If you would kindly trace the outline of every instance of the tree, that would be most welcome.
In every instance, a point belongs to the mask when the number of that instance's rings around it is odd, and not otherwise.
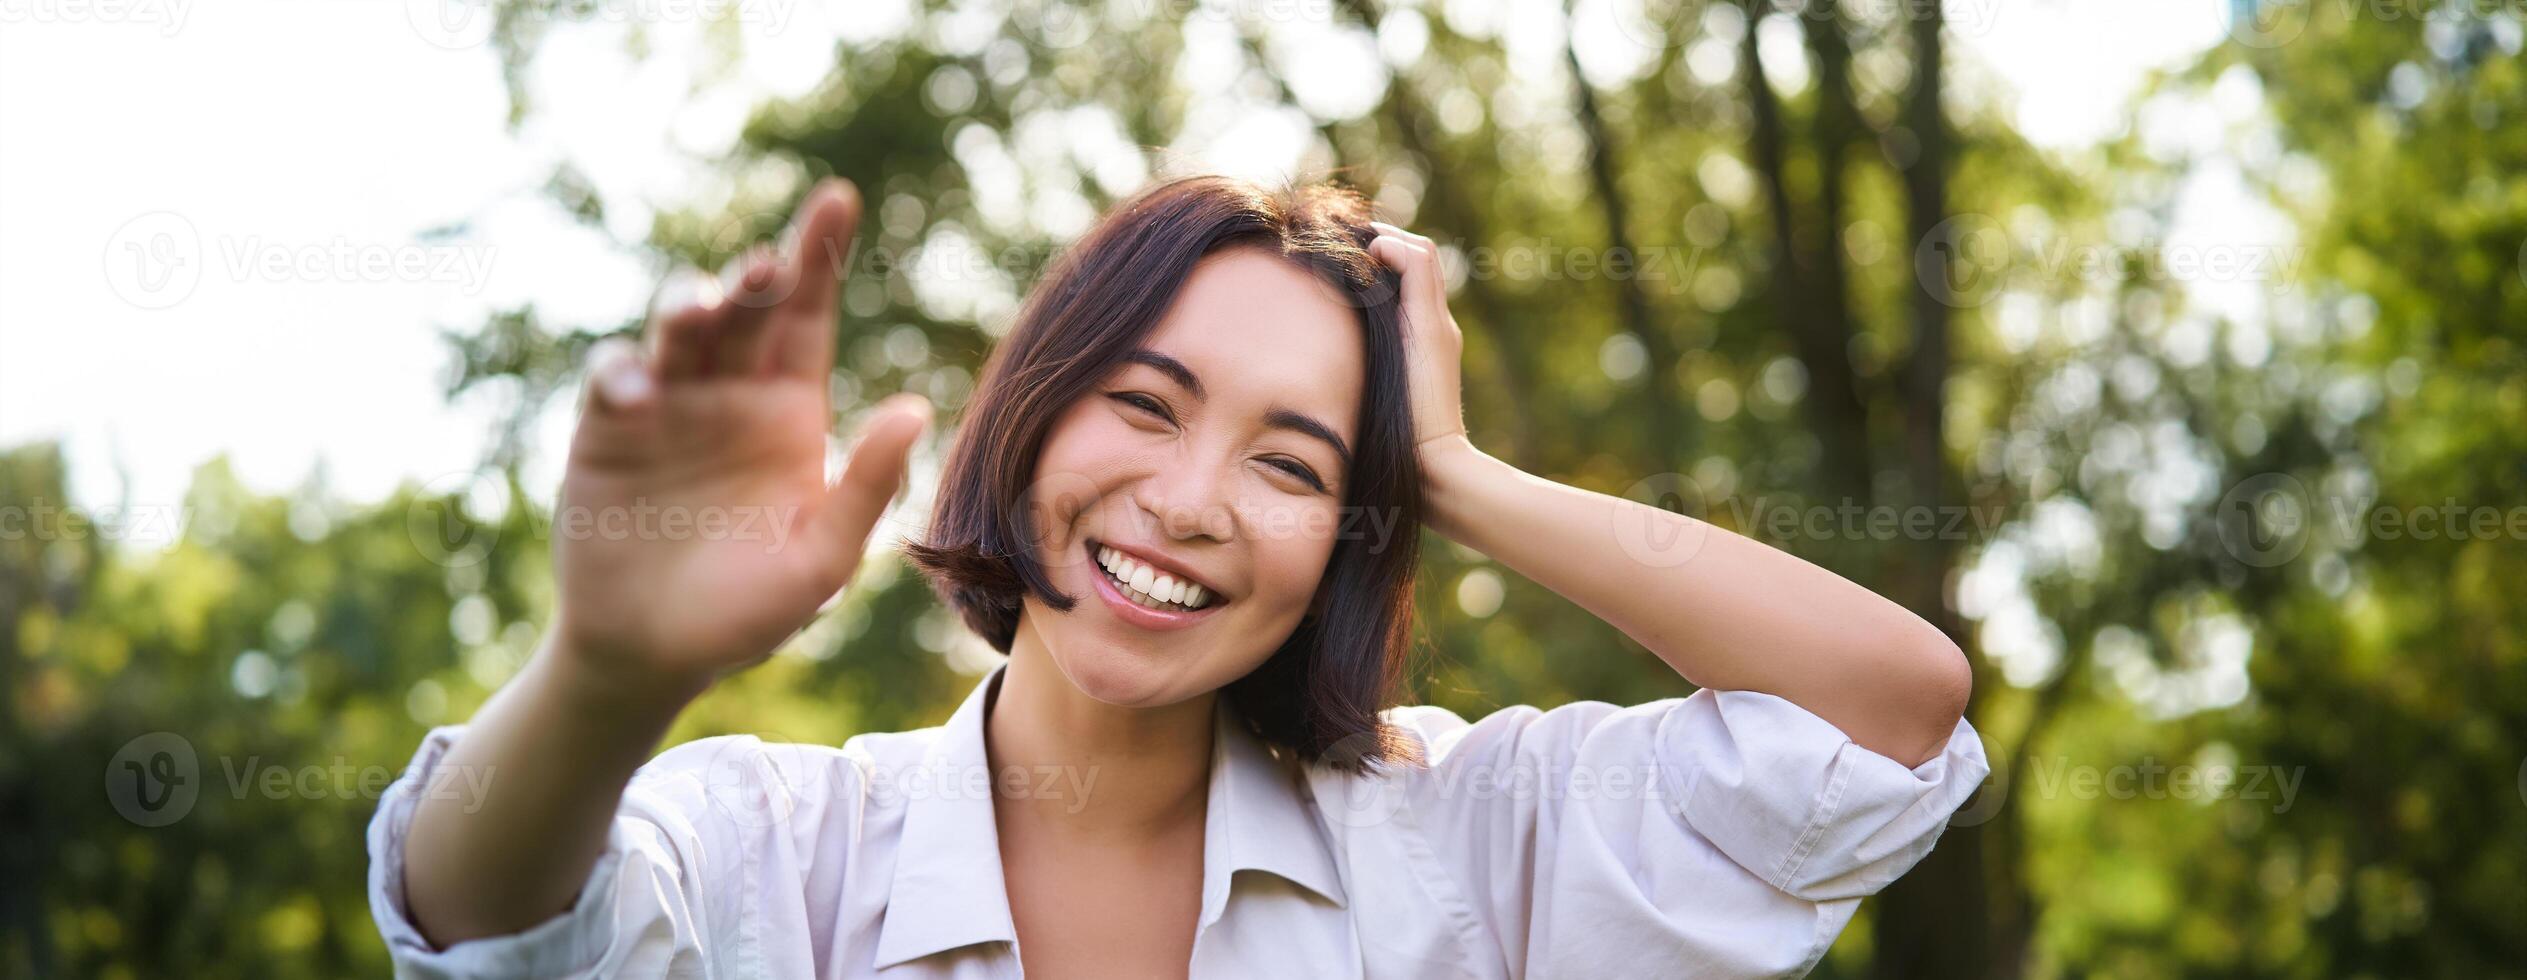
[[[1939,5],[1711,2],[1456,4],[1342,0],[1293,18],[1229,17],[1209,8],[1028,0],[991,22],[925,0],[901,33],[840,43],[829,78],[803,97],[757,106],[707,188],[624,247],[707,270],[772,229],[817,175],[850,176],[869,197],[834,377],[838,432],[886,391],[921,390],[953,419],[989,346],[1044,263],[1093,215],[1237,117],[1284,120],[1307,137],[1299,175],[1343,178],[1449,249],[1468,346],[1468,423],[1483,448],[1551,478],[1681,509],[1804,555],[1907,603],[1969,647],[1993,778],[1925,863],[1864,906],[1819,976],[2486,976],[2527,958],[2524,619],[2502,588],[2526,570],[2520,338],[2527,302],[2521,30],[2509,12],[2243,3],[2233,42],[2153,82],[2125,134],[2089,151],[2036,150],[2017,135],[1948,36]],[[638,323],[562,323],[530,305],[452,329],[452,391],[513,391],[514,415],[478,480],[355,504],[312,485],[280,498],[246,493],[217,465],[198,474],[179,541],[155,553],[108,540],[123,512],[65,498],[58,455],[39,445],[0,454],[0,517],[57,514],[34,533],[0,533],[0,908],[0,974],[342,976],[383,969],[363,890],[366,769],[400,767],[428,725],[462,720],[531,650],[548,598],[546,506],[519,485],[536,413],[569,390],[586,344]],[[698,702],[669,739],[732,732],[819,743],[939,721],[990,657],[890,555],[783,653]],[[1508,704],[1683,695],[1675,673],[1582,610],[1435,537],[1423,550],[1428,654],[1413,696],[1471,715]],[[152,762],[164,730],[196,755],[201,793],[181,820],[145,827],[109,798],[121,762]],[[2291,230],[2273,242],[2186,238],[2186,196],[2233,171]],[[509,3],[496,35],[519,126],[543,112],[524,80],[572,5]],[[545,190],[594,229],[621,206],[565,164]],[[1324,84],[1307,49],[1360,51],[1367,91]]]

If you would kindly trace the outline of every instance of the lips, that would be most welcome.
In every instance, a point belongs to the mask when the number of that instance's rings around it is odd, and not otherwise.
[[[1183,629],[1211,617],[1230,602],[1199,581],[1177,579],[1181,571],[1170,568],[1163,572],[1143,556],[1115,549],[1092,539],[1084,543],[1090,561],[1095,590],[1116,617],[1141,628],[1157,631]],[[1200,600],[1200,608],[1189,608],[1177,602],[1160,602],[1152,596],[1163,574],[1168,583],[1166,590],[1170,596]],[[1128,581],[1119,581],[1109,568],[1109,564],[1131,573],[1141,584],[1137,590]]]

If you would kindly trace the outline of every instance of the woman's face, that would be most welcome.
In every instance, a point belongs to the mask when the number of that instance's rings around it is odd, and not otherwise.
[[[1287,260],[1255,248],[1230,248],[1203,258],[1134,359],[1064,410],[1048,432],[1028,497],[1040,536],[1036,556],[1059,591],[1081,598],[1067,614],[1027,597],[1018,630],[1032,634],[1073,684],[1097,701],[1155,708],[1219,689],[1262,664],[1306,616],[1337,538],[1365,374],[1360,326],[1336,288]],[[1141,587],[1116,581],[1109,564]]]

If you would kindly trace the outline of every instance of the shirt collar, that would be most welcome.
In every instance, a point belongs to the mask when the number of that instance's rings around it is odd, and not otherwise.
[[[925,750],[920,772],[903,774],[899,782],[908,797],[890,890],[872,967],[878,969],[974,943],[1017,939],[999,853],[985,741],[985,715],[1007,666],[1003,663],[979,681]],[[1241,723],[1224,693],[1214,713],[1214,741],[1207,801],[1202,926],[1223,915],[1236,871],[1259,870],[1278,875],[1343,908],[1348,900],[1324,831],[1301,790],[1297,770]]]

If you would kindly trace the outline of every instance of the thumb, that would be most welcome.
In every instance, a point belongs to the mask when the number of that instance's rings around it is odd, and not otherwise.
[[[870,533],[899,488],[907,470],[910,449],[932,419],[932,408],[927,400],[908,392],[884,398],[864,424],[839,479],[829,488],[812,530],[835,550],[835,589],[847,583],[862,556]]]

